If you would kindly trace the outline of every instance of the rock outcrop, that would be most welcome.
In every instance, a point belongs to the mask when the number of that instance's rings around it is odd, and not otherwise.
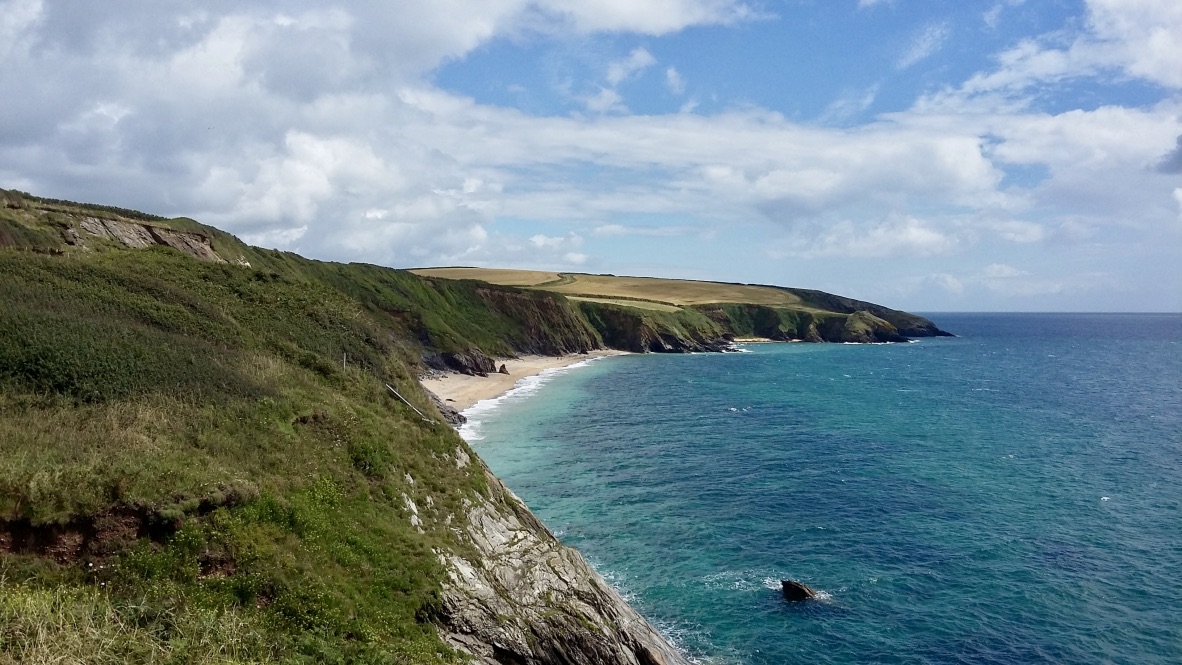
[[[866,311],[858,311],[845,318],[840,330],[832,341],[838,341],[846,343],[871,343],[906,342],[907,338],[901,335],[893,324]]]
[[[462,413],[452,406],[448,404],[433,392],[424,387],[424,390],[437,410],[445,421],[454,426],[460,426],[467,422],[467,418]]]
[[[497,366],[493,359],[478,349],[470,349],[466,352],[449,352],[437,354],[429,354],[423,357],[423,362],[432,369],[446,371],[453,371],[469,375],[485,377],[497,371]]]
[[[168,246],[190,255],[200,260],[218,263],[225,262],[214,250],[209,238],[201,234],[184,232],[144,223],[84,216],[79,222],[80,229],[91,236],[115,240],[128,248],[140,249],[156,245]],[[63,233],[63,237],[67,244],[74,245],[84,244],[84,238],[70,226]]]
[[[686,661],[668,642],[586,563],[578,552],[561,544],[515,495],[486,470],[491,497],[469,507],[466,534],[476,556],[467,559],[455,554],[440,554],[451,581],[445,586],[441,636],[453,647],[468,654],[481,664],[658,665],[688,665]]]

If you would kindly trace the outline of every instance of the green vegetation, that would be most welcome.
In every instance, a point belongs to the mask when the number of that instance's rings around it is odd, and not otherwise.
[[[458,465],[467,445],[444,423],[426,421],[387,391],[388,383],[424,413],[434,412],[416,377],[425,361],[478,365],[489,356],[569,353],[607,346],[643,352],[714,349],[729,332],[793,338],[816,333],[878,335],[889,316],[812,311],[786,290],[691,282],[576,276],[542,273],[514,276],[544,287],[525,290],[468,279],[434,278],[368,265],[326,263],[248,246],[235,237],[189,219],[166,219],[116,208],[71,203],[0,190],[0,662],[330,662],[415,663],[459,661],[436,633],[445,576],[439,553],[474,554],[457,525],[481,496],[497,501],[479,464]],[[755,288],[775,304],[692,304],[708,294]],[[573,301],[548,289],[581,290],[591,286],[606,293]],[[834,296],[810,293],[808,302],[849,307]]]
[[[479,465],[456,466],[457,449],[472,454],[448,425],[424,422],[383,387],[388,382],[426,413],[432,410],[415,377],[423,353],[477,349],[494,355],[598,345],[598,337],[562,298],[468,282],[433,283],[403,272],[362,265],[329,264],[248,247],[231,237],[188,220],[150,223],[210,237],[218,254],[252,264],[202,262],[164,245],[132,251],[100,238],[72,247],[60,235],[83,215],[112,214],[58,203],[37,207],[24,197],[21,207],[0,209],[0,224],[19,230],[0,252],[0,641],[0,661],[173,662],[440,662],[458,659],[439,639],[433,626],[445,573],[434,551],[468,551],[448,522],[464,517],[465,503],[488,491]]]
[[[461,443],[448,426],[424,423],[385,392],[386,381],[428,410],[407,363],[411,353],[357,303],[326,285],[225,265],[201,263],[168,249],[58,257],[0,251],[0,442],[0,520],[9,534],[4,578],[5,613],[23,604],[45,608],[38,631],[7,622],[0,649],[28,655],[55,643],[86,642],[74,629],[116,635],[111,660],[155,653],[164,660],[282,659],[428,662],[447,652],[425,620],[433,613],[443,572],[431,549],[463,547],[443,525],[448,515],[462,515],[462,501],[485,489],[480,473],[459,470],[449,457]],[[410,524],[407,497],[422,508],[424,534]],[[46,547],[16,545],[20,538],[46,540]]]

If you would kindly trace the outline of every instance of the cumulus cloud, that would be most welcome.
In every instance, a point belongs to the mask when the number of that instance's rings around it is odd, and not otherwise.
[[[1114,224],[1177,225],[1176,150],[1162,155],[1182,134],[1182,102],[1175,98],[1147,108],[1105,107],[1048,114],[985,95],[1033,83],[1119,65],[1145,80],[1170,81],[1171,35],[1155,37],[1155,20],[1168,27],[1173,4],[1093,2],[1083,46],[1062,49],[1036,39],[1019,46],[971,85],[855,127],[810,126],[750,105],[713,113],[630,116],[618,88],[658,66],[652,52],[637,47],[601,71],[601,84],[586,99],[589,115],[538,117],[443,91],[430,83],[428,73],[501,35],[579,35],[597,31],[658,35],[693,25],[724,24],[754,17],[748,5],[727,0],[662,0],[652,3],[475,0],[346,4],[213,1],[183,12],[161,3],[73,3],[0,1],[0,89],[13,92],[0,107],[0,186],[200,218],[257,242],[332,258],[389,264],[594,265],[596,252],[566,231],[589,228],[599,243],[620,236],[648,237],[748,223],[784,240],[775,250],[790,256],[943,256],[988,242],[1031,243],[1095,235]],[[831,109],[835,123],[868,109],[878,91],[853,90]],[[1044,165],[1049,176],[1032,187],[1003,185],[1006,165]],[[555,225],[544,234],[518,238],[498,224],[508,218]],[[939,25],[917,38],[915,54],[935,52],[949,37]],[[627,225],[626,220],[644,213],[679,221],[657,228]],[[663,83],[675,94],[685,93],[681,72],[667,66]],[[1150,46],[1140,55],[1129,50],[1138,38]]]
[[[1182,136],[1179,136],[1176,141],[1176,146],[1171,150],[1160,160],[1156,166],[1156,170],[1161,173],[1168,174],[1177,174],[1182,173]]]
[[[1010,94],[1023,92],[1034,86],[1099,75],[1113,71],[1169,88],[1182,88],[1182,4],[1169,0],[1087,0],[1087,21],[1084,28],[1062,47],[1063,35],[1029,38],[998,55],[996,69],[973,76],[958,90],[961,95],[975,95],[998,92]]]

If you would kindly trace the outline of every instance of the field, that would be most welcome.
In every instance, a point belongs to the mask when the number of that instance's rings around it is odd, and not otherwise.
[[[451,279],[476,279],[496,284],[541,289],[598,302],[608,299],[614,304],[628,305],[649,309],[661,309],[652,304],[674,307],[712,303],[745,303],[805,309],[814,309],[805,305],[798,296],[786,290],[763,286],[701,281],[605,275],[477,268],[431,268],[411,271],[424,276]]]

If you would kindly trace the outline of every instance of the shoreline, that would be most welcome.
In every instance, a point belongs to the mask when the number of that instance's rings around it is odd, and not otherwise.
[[[420,379],[420,383],[428,390],[437,395],[441,401],[461,412],[465,411],[481,401],[496,398],[510,391],[523,379],[541,374],[545,370],[562,368],[591,359],[609,356],[627,355],[631,352],[601,349],[582,354],[572,354],[564,356],[551,356],[529,355],[511,359],[496,359],[498,365],[505,364],[508,374],[492,373],[485,377],[451,372],[441,376],[430,376]]]

